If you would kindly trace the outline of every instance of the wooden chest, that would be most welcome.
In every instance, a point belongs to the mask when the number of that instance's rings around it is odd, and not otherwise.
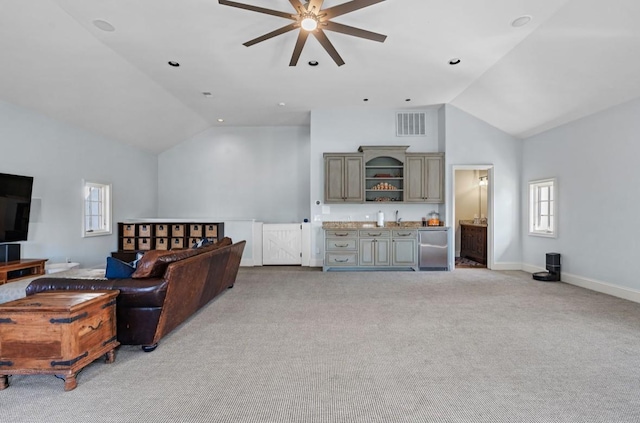
[[[78,371],[98,358],[105,355],[107,364],[113,362],[115,357],[114,349],[119,345],[116,339],[116,326],[115,307],[118,290],[112,291],[93,291],[87,292],[61,291],[43,292],[0,305],[0,391],[8,386],[7,375],[26,374],[51,374],[65,376],[65,391],[73,389],[77,386],[76,375]]]

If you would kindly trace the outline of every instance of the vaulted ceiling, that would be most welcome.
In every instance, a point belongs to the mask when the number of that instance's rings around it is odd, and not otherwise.
[[[335,18],[335,22],[387,35],[384,44],[327,30],[327,36],[346,63],[338,67],[314,37],[308,39],[296,67],[288,65],[298,36],[295,30],[246,48],[243,43],[291,23],[283,18],[220,5],[217,0],[18,0],[2,2],[0,13],[0,51],[3,55],[0,76],[0,99],[152,152],[161,152],[212,126],[307,125],[312,109],[343,107],[411,109],[449,103],[516,137],[525,137],[640,96],[640,2],[636,0],[447,0],[387,0]],[[289,0],[238,0],[244,3],[295,14]],[[530,15],[531,21],[523,26],[512,26],[514,19]],[[324,0],[323,8],[340,5],[347,0]],[[456,66],[448,64],[454,57],[461,60]],[[170,60],[181,64],[177,68],[169,65]]]

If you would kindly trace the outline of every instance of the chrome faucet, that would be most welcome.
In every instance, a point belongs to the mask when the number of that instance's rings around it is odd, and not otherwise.
[[[396,210],[395,213],[395,220],[396,224],[398,224],[399,225],[402,219],[398,217],[399,211],[400,210]]]

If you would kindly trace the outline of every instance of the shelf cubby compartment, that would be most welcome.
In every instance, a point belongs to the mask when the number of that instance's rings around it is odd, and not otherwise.
[[[381,156],[370,159],[365,165],[365,202],[402,202],[404,198],[404,163],[393,157]]]

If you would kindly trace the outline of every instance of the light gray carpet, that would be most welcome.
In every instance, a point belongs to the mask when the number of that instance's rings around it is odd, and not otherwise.
[[[640,305],[561,283],[536,282],[524,272],[494,272],[483,269],[459,269],[452,272],[329,272],[297,267],[240,268],[237,284],[162,341],[155,352],[147,354],[135,347],[120,347],[114,365],[96,361],[80,373],[75,391],[63,392],[63,382],[52,376],[11,376],[9,388],[0,392],[0,421],[12,422],[376,422],[640,422]]]

